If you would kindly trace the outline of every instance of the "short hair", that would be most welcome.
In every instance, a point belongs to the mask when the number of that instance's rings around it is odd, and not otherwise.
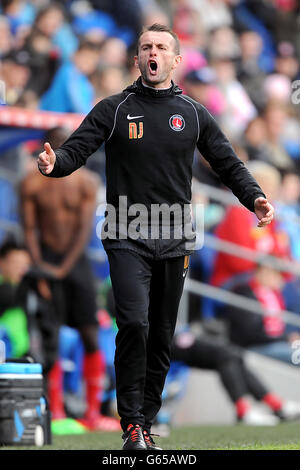
[[[76,50],[75,49],[75,53],[83,50],[87,50],[98,53],[100,52],[101,45],[100,42],[93,42],[83,37],[81,38],[80,38],[78,46]]]
[[[259,179],[259,178],[274,182],[276,185],[280,185],[281,181],[281,176],[280,172],[277,168],[270,164],[266,162],[258,160],[253,160],[246,163],[246,166],[255,179]]]
[[[70,131],[66,128],[62,126],[57,126],[47,130],[44,136],[44,141],[50,143],[51,147],[55,150],[61,146],[67,139],[70,135]]]
[[[4,10],[8,7],[13,3],[13,0],[2,0],[2,7]]]
[[[176,55],[180,55],[180,42],[178,37],[176,33],[169,27],[165,25],[155,23],[150,26],[145,26],[140,33],[138,37],[136,53],[138,53],[140,38],[143,34],[150,31],[159,32],[166,32],[170,34],[173,38],[175,42],[175,46],[174,50]]]
[[[2,259],[6,257],[11,251],[27,251],[27,249],[25,245],[22,241],[17,240],[15,237],[11,236],[7,236],[4,240],[0,247],[0,259]]]

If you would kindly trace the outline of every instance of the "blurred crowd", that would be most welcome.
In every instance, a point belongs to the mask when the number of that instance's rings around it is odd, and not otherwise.
[[[259,253],[259,259],[234,255],[205,246],[191,257],[190,277],[241,294],[260,303],[264,315],[225,306],[212,300],[190,295],[187,322],[199,333],[199,322],[204,323],[210,332],[226,335],[226,341],[238,347],[247,348],[291,364],[292,342],[300,338],[300,327],[286,324],[281,313],[287,309],[299,315],[300,275],[296,271],[300,264],[300,108],[300,8],[298,0],[71,0],[51,2],[47,0],[2,0],[0,8],[0,79],[5,83],[5,104],[29,109],[87,114],[99,100],[121,91],[139,77],[133,61],[138,35],[143,25],[159,23],[171,26],[180,39],[183,62],[176,70],[174,80],[186,94],[204,105],[215,118],[231,142],[237,154],[253,174],[276,209],[276,218],[272,224],[262,229],[257,227],[255,216],[241,206],[224,204],[225,199],[204,188],[226,190],[200,154],[195,151],[193,204],[201,203],[205,206],[204,227],[206,233]],[[21,181],[35,166],[35,158],[44,139],[26,142],[0,153],[0,168],[13,171]],[[89,169],[101,177],[98,195],[100,201],[105,191],[104,151],[100,150],[88,163]],[[290,261],[296,269],[279,270],[265,264],[267,255]],[[247,407],[238,395],[233,401],[239,401],[238,412],[245,413]],[[279,405],[272,394],[268,404],[277,412]],[[20,194],[15,190],[10,194],[16,201],[16,214]],[[107,276],[98,271],[95,277],[102,283]],[[5,219],[4,205],[0,211],[0,218]],[[8,182],[0,179],[0,190]],[[220,372],[218,363],[211,366]]]

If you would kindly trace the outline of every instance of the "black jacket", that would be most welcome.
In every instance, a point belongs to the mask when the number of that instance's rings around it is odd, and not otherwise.
[[[189,97],[182,94],[182,90],[174,84],[167,90],[157,90],[143,86],[140,78],[121,93],[104,99],[97,104],[86,117],[79,127],[55,153],[57,157],[54,169],[49,176],[54,177],[66,176],[84,164],[89,156],[97,150],[104,141],[106,154],[107,203],[119,208],[119,196],[127,196],[127,207],[136,204],[143,204],[148,210],[152,204],[178,204],[182,207],[191,203],[191,188],[193,155],[196,146],[222,180],[249,210],[254,211],[254,200],[264,194],[256,182],[234,152],[230,144],[206,108]],[[163,258],[188,254],[192,251],[185,246],[186,238],[165,240],[160,236],[159,240],[144,239],[132,240],[103,240],[105,249],[116,248],[129,248],[150,257]]]
[[[226,319],[228,320],[229,334],[231,342],[243,347],[248,347],[271,343],[278,341],[287,341],[287,337],[285,334],[278,336],[269,336],[265,330],[263,316],[258,313],[250,312],[237,307],[230,306],[226,308],[225,315]],[[234,293],[250,299],[258,301],[254,293],[249,284],[240,284],[234,289]]]

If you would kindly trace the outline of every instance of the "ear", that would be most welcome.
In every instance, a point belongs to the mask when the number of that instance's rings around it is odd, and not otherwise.
[[[139,68],[138,61],[138,56],[134,56],[134,66],[137,68]]]
[[[174,61],[172,69],[176,69],[179,64],[180,66],[180,62],[181,63],[183,58],[182,57],[181,55],[176,55],[174,59]]]

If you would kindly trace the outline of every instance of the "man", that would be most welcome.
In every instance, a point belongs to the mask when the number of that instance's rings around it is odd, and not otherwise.
[[[28,330],[28,324],[25,310],[26,300],[26,289],[23,282],[22,282],[31,265],[30,256],[25,246],[17,242],[14,238],[8,237],[0,247],[0,329],[3,328],[7,333],[10,345],[10,357],[16,358],[24,356],[29,353],[30,345]]]
[[[82,41],[73,55],[72,60],[63,63],[57,71],[50,86],[41,98],[40,109],[44,110],[64,112],[86,113],[90,111],[93,105],[94,99],[94,89],[89,78],[95,71],[99,62],[99,49],[97,45],[86,41]]]
[[[54,152],[48,142],[44,143],[45,151],[39,155],[38,164],[41,172],[52,177],[66,176],[84,164],[87,158],[105,141],[107,158],[106,170],[107,180],[108,226],[113,218],[111,207],[115,208],[116,216],[115,234],[111,226],[107,234],[103,233],[103,243],[108,255],[112,285],[116,302],[116,314],[118,329],[115,358],[118,409],[124,434],[123,449],[157,449],[150,435],[151,425],[161,405],[161,394],[170,362],[170,348],[190,252],[191,234],[178,235],[180,227],[186,228],[190,224],[185,210],[190,204],[193,153],[196,145],[222,179],[234,192],[248,209],[256,211],[260,227],[270,222],[273,216],[273,210],[260,188],[240,161],[206,109],[198,103],[181,94],[181,90],[171,81],[172,74],[181,62],[178,38],[170,29],[162,25],[154,24],[143,31],[139,38],[137,55],[134,60],[142,75],[136,82],[121,93],[105,99],[98,103],[75,132],[60,149]],[[181,209],[181,218],[174,212],[169,225],[161,220],[148,226],[147,214],[162,204],[169,208],[175,205]],[[140,238],[137,230],[131,235],[132,214],[145,207],[148,211],[140,228]],[[166,228],[170,229],[170,236],[165,238]]]
[[[82,168],[79,172],[63,180],[51,179],[45,180],[39,172],[33,170],[23,181],[21,187],[21,199],[25,239],[34,264],[42,272],[42,278],[38,284],[39,293],[53,305],[55,314],[51,322],[56,331],[56,343],[58,339],[58,331],[61,324],[65,323],[79,330],[85,351],[83,370],[86,387],[87,410],[82,423],[92,430],[118,430],[120,424],[99,414],[101,389],[104,375],[104,363],[102,354],[99,350],[96,296],[92,271],[84,251],[89,238],[95,210],[98,179],[96,175]],[[54,419],[64,419],[62,368],[57,360],[48,376],[48,389],[51,412]],[[63,128],[55,128],[48,132],[48,139],[55,149],[68,137]]]
[[[266,265],[264,259],[263,255],[248,279],[232,288],[233,292],[260,303],[263,314],[250,312],[240,307],[236,307],[226,308],[224,312],[228,325],[230,338],[233,343],[258,353],[299,367],[299,363],[293,362],[293,341],[300,341],[300,335],[297,327],[288,326],[283,317],[283,313],[286,308],[283,293],[283,289],[285,281],[284,274],[274,267]],[[276,251],[271,254],[278,256]]]
[[[199,369],[209,370],[213,370],[217,372],[226,391],[233,405],[237,421],[249,425],[276,425],[280,420],[289,420],[298,419],[300,415],[300,403],[284,400],[278,395],[269,389],[256,373],[256,369],[250,369],[245,361],[242,349],[230,343],[224,341],[214,335],[204,334],[195,335],[191,330],[185,327],[175,335],[172,343],[171,358],[174,361],[178,361],[186,366]],[[249,396],[267,406],[272,413],[271,415],[266,413],[258,407],[253,406],[253,403],[249,400]]]

